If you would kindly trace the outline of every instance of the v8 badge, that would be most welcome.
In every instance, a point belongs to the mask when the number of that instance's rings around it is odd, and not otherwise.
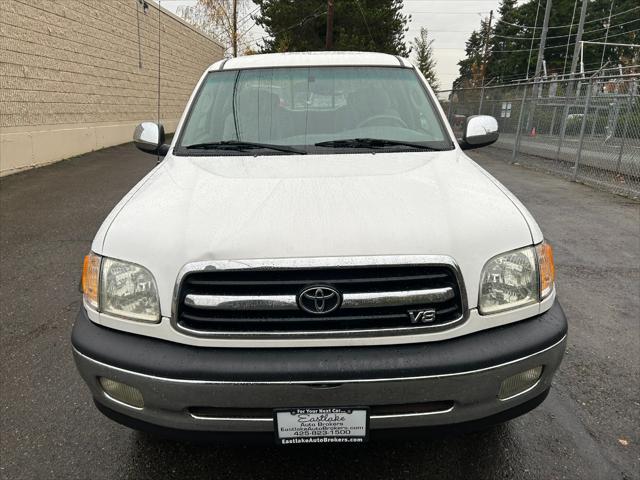
[[[436,311],[432,307],[428,309],[418,310],[409,310],[408,313],[410,320],[412,324],[423,323],[423,324],[430,323],[434,321],[436,316]]]

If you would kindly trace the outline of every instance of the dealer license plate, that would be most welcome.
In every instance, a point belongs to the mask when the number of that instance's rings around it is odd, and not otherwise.
[[[275,411],[276,440],[283,445],[314,443],[362,443],[367,440],[368,432],[368,410],[364,408],[331,408],[301,408],[286,410]]]

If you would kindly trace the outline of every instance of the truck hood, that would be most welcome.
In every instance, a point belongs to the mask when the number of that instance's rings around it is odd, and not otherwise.
[[[531,244],[532,234],[521,208],[497,182],[459,150],[445,152],[385,153],[370,154],[198,157],[177,157],[170,155],[124,198],[105,221],[94,241],[93,250],[98,254],[142,264],[154,274],[160,294],[162,315],[169,315],[175,280],[181,268],[187,263],[206,260],[302,257],[438,254],[452,256],[460,267],[466,285],[469,307],[476,307],[479,279],[484,262],[497,254]]]

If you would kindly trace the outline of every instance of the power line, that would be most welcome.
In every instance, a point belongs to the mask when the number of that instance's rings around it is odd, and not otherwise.
[[[469,30],[436,30],[428,29],[429,33],[470,33]]]
[[[413,14],[411,15],[418,14],[422,14],[445,15],[464,15],[462,14],[470,15],[474,15],[487,14],[491,12],[489,11],[484,11],[462,12],[453,12],[431,11],[413,11],[409,13]]]
[[[261,8],[258,6],[252,10],[238,20],[238,25],[249,19],[250,19],[251,15]]]
[[[507,53],[528,52],[530,49],[511,49],[509,50],[492,50],[491,53]],[[619,36],[626,35],[633,33],[640,32],[640,29],[631,30],[626,32],[619,33],[614,35],[607,36],[610,38]],[[561,48],[565,48],[565,45],[554,46],[546,47],[545,50]],[[605,38],[604,36],[595,38],[588,41],[601,40]],[[581,42],[573,42],[569,45],[574,45]]]
[[[373,45],[375,46],[376,44],[370,29],[360,2],[360,0],[356,0],[356,3],[360,11],[361,15],[366,27]]]
[[[486,87],[489,88],[500,88],[506,86],[510,86],[515,83],[521,81],[525,81],[530,80],[522,76],[522,74],[513,74],[511,75],[490,77],[489,81],[501,80],[499,81],[504,82],[509,82],[510,84],[494,84],[492,87]],[[584,75],[598,71],[600,66],[600,62],[595,62],[584,66],[592,69],[589,70],[585,70]],[[619,67],[609,67],[611,68],[604,69],[603,72],[615,70],[617,71]],[[624,69],[636,68],[639,66],[631,66],[621,67]],[[559,75],[557,79],[563,81],[562,77],[566,77],[566,75]],[[547,77],[547,81],[553,81],[553,78]]]
[[[613,7],[614,3],[615,0],[611,0],[611,3],[609,13],[609,18],[606,24],[606,26],[605,43],[607,42],[607,38],[606,37],[608,37],[609,31],[611,24],[611,20],[610,22]],[[601,65],[604,61],[604,60],[606,49],[606,44],[603,48],[601,60]]]
[[[461,2],[474,3],[475,1],[482,2],[488,2],[495,3],[495,1],[493,0],[404,0],[404,3],[415,2],[419,2],[423,4],[424,3],[428,1],[432,1],[438,3],[442,3]]]
[[[258,23],[253,23],[252,25],[243,31],[238,33],[238,37],[241,38],[251,30],[258,25],[256,24]]]
[[[528,41],[532,39],[530,37],[514,36],[510,36],[493,34],[492,37],[496,38],[518,40],[524,40]],[[468,30],[443,30],[427,29],[431,33],[470,33],[473,31],[471,28],[471,32]],[[577,35],[576,33],[561,35],[547,36],[547,40],[552,39],[556,39],[573,37]],[[640,22],[640,17],[635,19],[615,25],[611,25],[611,29],[624,26],[631,23]],[[585,31],[584,34],[588,34],[606,30],[606,27]],[[415,29],[411,28],[410,30],[420,31],[417,28]],[[539,40],[541,37],[535,37],[534,40]]]
[[[581,43],[586,44],[603,45],[608,46],[606,45],[613,46],[621,46],[633,48],[637,48],[640,47],[640,44],[632,44],[620,43],[604,42],[588,41],[584,41]]]
[[[508,39],[517,40],[531,40],[527,37],[507,36],[494,34],[493,37],[496,38]],[[578,35],[575,33],[571,33],[566,35],[548,36],[547,35],[547,39],[552,39],[565,38]],[[628,24],[640,21],[640,17],[620,24],[613,25],[612,24],[610,28],[620,27]],[[604,26],[603,28],[595,29],[583,32],[585,35],[591,33],[607,30]],[[535,37],[536,41],[540,39],[540,37]]]
[[[533,26],[527,25],[521,25],[508,22],[500,18],[499,22],[509,25],[526,29],[541,29],[542,27]],[[631,12],[640,9],[640,6],[638,6],[616,14],[611,16],[611,18]],[[571,27],[575,24],[571,24],[562,25],[556,26],[550,26],[549,29],[564,28]],[[585,21],[585,24],[593,23],[598,21],[605,20],[609,18],[608,16],[588,21]]]
[[[529,52],[529,49],[512,49],[498,50],[494,49],[489,53],[516,53]],[[630,34],[640,32],[640,28],[608,36],[608,38],[611,38]],[[442,47],[434,46],[434,49],[442,49],[464,50],[466,47]],[[565,45],[559,45],[553,46],[545,47],[545,50],[561,48],[565,48]],[[605,36],[600,36],[587,41],[592,41],[605,39]],[[572,42],[568,45],[575,45],[577,42]]]
[[[516,73],[518,74],[505,75],[501,75],[493,77],[492,76],[490,80],[494,80],[499,79],[503,81],[508,80],[516,79],[521,80],[528,80],[528,79],[524,77],[522,73]],[[590,67],[600,66],[599,62],[596,62],[585,65],[585,67],[592,68]],[[588,71],[584,72],[588,74]],[[596,70],[591,70],[594,71]]]
[[[293,28],[302,26],[306,21],[316,18],[327,13],[327,11],[325,10],[318,12],[324,5],[320,5],[313,13],[305,17],[293,24],[288,27],[282,29],[272,33],[270,36],[274,37],[280,34]],[[264,36],[263,38],[257,39],[250,42],[246,45],[248,46],[259,41],[264,40]]]
[[[569,45],[571,34],[572,36],[573,26],[578,0],[575,0],[574,5],[569,33],[569,36],[567,37],[567,41],[564,60],[563,70],[563,74],[565,73],[567,62],[569,49]]]

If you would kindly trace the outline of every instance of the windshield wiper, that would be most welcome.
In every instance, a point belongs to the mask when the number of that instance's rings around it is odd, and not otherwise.
[[[225,141],[200,143],[184,146],[185,149],[201,149],[205,150],[209,149],[230,150],[239,151],[253,149],[269,149],[292,154],[307,154],[306,151],[292,147],[286,146],[262,143],[240,141],[230,140]]]
[[[326,141],[316,143],[314,146],[334,148],[381,148],[391,146],[406,146],[418,149],[430,151],[439,151],[439,149],[418,143],[397,140],[370,138],[354,138],[352,139],[345,139]]]

